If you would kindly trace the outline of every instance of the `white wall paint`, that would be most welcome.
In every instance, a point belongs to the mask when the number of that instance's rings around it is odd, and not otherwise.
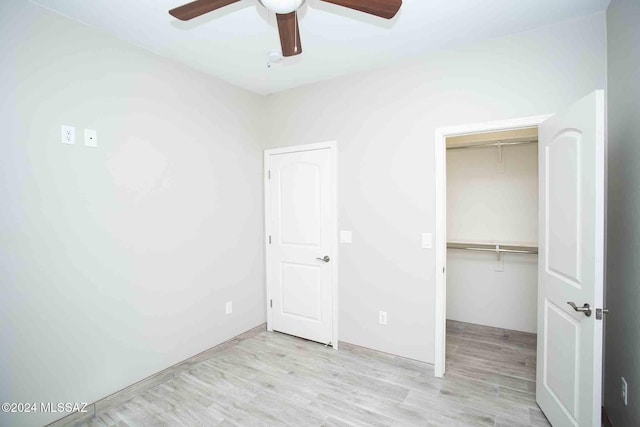
[[[503,254],[503,272],[495,272],[493,267],[497,256],[489,253],[475,253],[449,250],[447,258],[447,318],[460,321],[532,333],[536,333],[537,263],[537,255],[511,254]]]
[[[537,144],[503,147],[503,155],[504,169],[503,173],[498,173],[498,148],[447,150],[447,240],[455,242],[504,243],[528,245],[537,245],[538,225],[538,179]]]
[[[263,272],[262,205],[262,148],[259,121],[264,99],[43,10],[28,2],[12,0],[0,2],[0,126],[2,130],[0,164],[0,356],[0,402],[92,402],[215,345],[265,321]],[[60,144],[61,124],[76,126],[77,138],[85,127],[98,130],[99,148]],[[37,413],[20,416],[0,414],[1,425],[41,425],[62,415]],[[234,301],[234,315],[224,316],[225,301]]]
[[[496,243],[537,246],[538,208],[538,183],[537,144],[503,147],[503,173],[499,173],[497,148],[447,150],[447,241],[458,242]],[[455,320],[527,332],[536,332],[537,270],[537,255],[502,254],[502,271],[495,271],[496,255],[487,253],[456,250],[447,250],[447,318]]]
[[[604,83],[605,38],[602,14],[459,50],[443,52],[383,70],[341,78],[262,99],[17,0],[0,2],[0,123],[5,132],[2,142],[0,198],[5,208],[0,211],[0,343],[0,401],[93,401],[264,321],[261,163],[262,115],[268,120],[267,147],[333,140],[339,141],[340,228],[354,231],[354,244],[341,248],[340,335],[346,341],[421,360],[433,361],[433,251],[420,249],[420,233],[433,231],[433,132],[436,127],[557,111]],[[61,123],[98,129],[99,149],[63,145],[58,143]],[[10,421],[12,425],[41,424],[57,417],[40,414]],[[376,324],[380,308],[390,313],[387,327]],[[224,302],[234,300],[234,317],[224,317]]]
[[[551,113],[562,109],[593,90],[605,87],[605,35],[604,14],[591,16],[454,51],[444,51],[417,61],[403,63],[387,69],[355,75],[292,90],[268,97],[268,146],[273,147],[331,140],[337,140],[339,155],[339,228],[353,231],[353,245],[341,245],[340,288],[340,338],[344,341],[428,362],[434,361],[434,251],[421,249],[421,232],[433,232],[435,225],[433,183],[433,134],[437,127]],[[377,325],[378,310],[388,311],[388,326]]]
[[[605,322],[605,381],[604,404],[614,426],[640,426],[640,311],[640,265],[637,260],[640,249],[640,118],[640,82],[637,77],[640,66],[640,25],[640,3],[636,0],[612,0],[607,13],[608,60],[608,171],[606,305],[610,310]],[[628,404],[626,407],[621,398],[621,376],[626,378],[628,385]]]

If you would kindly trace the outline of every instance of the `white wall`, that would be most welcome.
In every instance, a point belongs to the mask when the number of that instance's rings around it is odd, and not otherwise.
[[[538,162],[537,144],[503,147],[503,170],[498,165],[498,148],[482,148],[447,151],[447,240],[454,242],[496,243],[537,246],[538,208]],[[519,254],[502,254],[501,271],[496,271],[496,254],[449,249],[447,253],[447,319],[528,332],[536,332],[537,280],[537,255]]]
[[[264,99],[46,11],[26,1],[0,1],[0,123],[2,128],[0,167],[0,402],[92,402],[217,344],[265,321],[262,207],[262,146],[259,121]],[[60,144],[60,125],[75,125],[78,139],[85,127],[98,130],[99,148]],[[0,425],[41,425],[62,415],[37,413],[20,416],[0,415]],[[233,300],[234,315],[224,316],[224,302]]]
[[[423,361],[433,362],[434,253],[420,248],[420,234],[434,229],[433,136],[435,127],[555,112],[605,83],[605,26],[601,14],[453,51],[446,51],[384,69],[307,86],[263,99],[18,0],[0,2],[0,123],[4,132],[0,161],[0,294],[0,401],[93,401],[265,321],[262,222],[262,148],[332,140],[338,140],[340,228],[354,231],[354,244],[340,247],[340,339]],[[60,124],[97,129],[99,148],[60,145]],[[0,424],[37,425],[58,417],[40,414],[0,420]],[[389,312],[389,325],[377,325],[377,311]],[[234,300],[234,315],[223,316],[224,302]]]
[[[636,0],[612,0],[607,12],[608,58],[608,172],[606,306],[610,311],[605,320],[605,378],[604,405],[614,426],[640,426],[640,297],[640,264],[637,259],[640,249],[640,84],[638,77],[640,66],[640,2]],[[625,406],[620,396],[621,376],[628,382],[628,405]]]
[[[562,109],[591,91],[605,86],[606,51],[604,13],[452,51],[438,52],[416,61],[406,62],[385,69],[349,76],[288,91],[268,97],[268,146],[272,147],[336,140],[338,145],[339,178],[339,229],[353,231],[353,244],[340,246],[339,332],[341,340],[428,362],[434,361],[434,251],[421,249],[421,232],[434,232],[434,131],[437,127],[551,113]],[[378,310],[388,311],[388,326],[378,325]]]

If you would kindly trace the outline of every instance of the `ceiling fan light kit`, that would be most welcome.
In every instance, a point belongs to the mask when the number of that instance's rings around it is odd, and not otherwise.
[[[269,10],[275,13],[280,14],[287,14],[296,11],[304,2],[304,0],[259,0],[262,5]]]
[[[298,21],[296,12],[306,0],[259,0],[264,7],[276,14],[282,51],[282,56],[287,57],[298,55],[302,52]],[[319,0],[386,19],[391,19],[396,15],[402,4],[402,0]],[[240,1],[242,0],[196,0],[190,3],[180,6],[169,11],[171,15],[178,19],[186,21]]]

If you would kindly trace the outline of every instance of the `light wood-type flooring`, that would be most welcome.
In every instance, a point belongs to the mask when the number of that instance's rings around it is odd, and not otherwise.
[[[91,421],[79,425],[94,426],[268,426],[272,425],[311,426],[386,425],[409,426],[549,426],[535,402],[535,335],[448,321],[447,372],[444,379],[435,379],[430,365],[347,344],[341,344],[339,351],[311,342],[282,334],[263,331],[245,334],[207,353],[206,358],[178,369],[162,383],[115,406],[102,408]]]

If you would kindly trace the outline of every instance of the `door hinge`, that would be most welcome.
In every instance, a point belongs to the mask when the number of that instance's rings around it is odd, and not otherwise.
[[[607,309],[598,309],[600,308],[596,309],[596,319],[601,320],[603,319],[603,314],[606,314],[610,311]]]
[[[442,272],[443,270],[443,275],[445,272],[445,267],[443,267]]]
[[[270,234],[268,239],[269,243],[270,245],[272,243],[272,239]]]
[[[271,298],[270,303],[270,308],[273,308],[273,301]]]
[[[271,177],[271,173],[269,169],[268,174],[268,178],[270,181]]]

